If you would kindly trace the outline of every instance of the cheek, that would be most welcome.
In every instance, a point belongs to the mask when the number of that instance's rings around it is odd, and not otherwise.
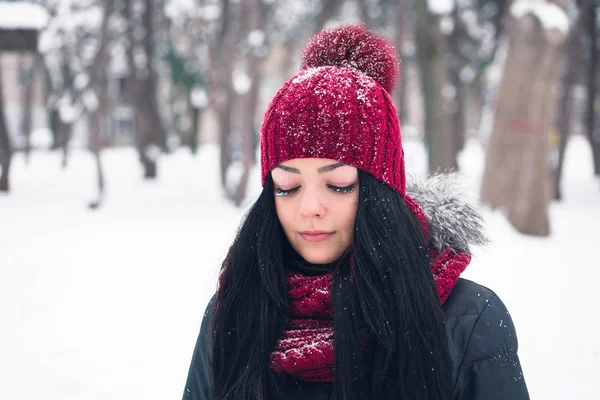
[[[277,215],[280,222],[283,228],[286,232],[293,228],[294,220],[294,214],[293,205],[291,202],[283,201],[283,199],[276,198],[275,202]]]
[[[346,236],[352,237],[356,218],[357,209],[358,201],[357,199],[354,199],[343,206],[345,207],[340,207],[339,209],[341,213],[338,217],[341,221],[345,221],[344,227],[345,233],[346,231]]]

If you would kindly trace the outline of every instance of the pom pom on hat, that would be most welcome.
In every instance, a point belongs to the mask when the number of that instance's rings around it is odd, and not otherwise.
[[[383,38],[370,31],[364,25],[346,25],[335,28],[321,31],[312,37],[307,44],[302,55],[302,69],[315,67],[330,66],[353,68],[358,70],[375,80],[391,95],[394,88],[399,71],[399,62],[397,53],[392,45]]]

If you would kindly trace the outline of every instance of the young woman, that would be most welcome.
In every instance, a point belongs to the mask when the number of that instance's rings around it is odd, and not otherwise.
[[[508,311],[493,291],[458,277],[470,261],[469,246],[486,242],[480,232],[480,218],[470,206],[455,197],[449,178],[440,175],[421,183],[406,184],[399,120],[390,96],[398,71],[397,54],[388,42],[361,26],[345,26],[321,32],[311,39],[304,52],[301,71],[285,83],[270,102],[261,130],[261,165],[264,190],[247,215],[222,267],[217,293],[208,305],[196,344],[183,397],[187,400],[262,399],[486,399],[529,399],[517,353],[517,337]]]

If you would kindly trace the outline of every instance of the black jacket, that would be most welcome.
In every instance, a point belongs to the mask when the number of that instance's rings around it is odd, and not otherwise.
[[[517,353],[518,346],[516,332],[511,318],[505,306],[495,293],[485,287],[464,279],[459,279],[443,306],[446,318],[446,325],[453,365],[454,400],[523,400],[529,397]],[[211,340],[209,326],[213,307],[212,300],[205,314],[193,355],[183,396],[183,400],[212,400],[210,377]],[[290,383],[288,399],[315,399],[324,400],[333,398],[331,383],[305,383],[295,380]]]

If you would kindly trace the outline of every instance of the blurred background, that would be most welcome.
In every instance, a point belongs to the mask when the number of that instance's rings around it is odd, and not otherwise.
[[[518,329],[523,370],[533,399],[596,399],[594,383],[600,373],[600,356],[597,285],[600,275],[597,252],[600,199],[600,2],[591,0],[67,0],[0,1],[0,399],[179,399],[205,306],[215,290],[218,270],[244,213],[260,191],[259,129],[267,104],[281,84],[298,71],[302,48],[312,33],[344,23],[362,23],[389,39],[401,56],[400,77],[393,95],[401,123],[408,172],[417,180],[435,171],[456,170],[464,187],[464,195],[482,207],[492,245],[475,251],[474,261],[464,275],[491,288],[504,300]]]

